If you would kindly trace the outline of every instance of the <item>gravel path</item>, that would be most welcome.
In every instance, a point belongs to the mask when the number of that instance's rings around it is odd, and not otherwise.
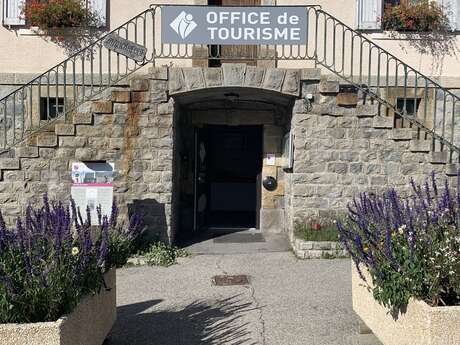
[[[118,320],[112,332],[108,345],[193,345],[197,344],[262,345],[321,345],[376,344],[375,340],[357,337],[357,319],[351,308],[350,265],[349,260],[318,260],[298,261],[290,252],[229,255],[201,255],[181,260],[180,264],[167,268],[141,266],[119,270],[117,274]],[[213,276],[222,274],[246,274],[250,276],[250,286],[215,287],[210,283]]]

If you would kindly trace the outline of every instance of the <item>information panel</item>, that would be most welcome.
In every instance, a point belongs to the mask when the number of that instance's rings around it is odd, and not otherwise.
[[[97,225],[97,216],[96,207],[101,205],[102,213],[104,215],[110,216],[111,208],[113,200],[113,180],[115,176],[114,163],[90,163],[76,162],[72,164],[72,181],[71,194],[76,204],[76,206],[80,208],[83,220],[86,220],[86,208],[89,207],[91,212],[92,223]]]

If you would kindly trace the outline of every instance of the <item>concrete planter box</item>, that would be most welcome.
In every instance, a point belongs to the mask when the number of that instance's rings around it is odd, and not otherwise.
[[[307,241],[297,238],[292,238],[292,247],[297,258],[304,259],[322,258],[345,257],[349,256],[347,252],[342,248],[339,242],[325,241]]]
[[[353,309],[367,326],[384,345],[456,345],[460,344],[460,307],[431,307],[423,301],[411,300],[405,313],[398,316],[397,320],[394,320],[387,309],[376,302],[363,281],[359,277],[354,264],[352,264],[352,283]]]
[[[102,345],[102,344],[110,331],[116,319],[116,270],[112,269],[106,275],[106,281],[109,291],[103,290],[97,295],[85,297],[70,315],[65,316],[54,322],[50,322],[26,324],[6,324],[0,325],[0,344],[5,345]]]

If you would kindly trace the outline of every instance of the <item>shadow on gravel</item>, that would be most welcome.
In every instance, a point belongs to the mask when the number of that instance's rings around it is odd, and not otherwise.
[[[248,323],[243,322],[242,318],[244,313],[253,310],[250,303],[240,303],[237,296],[220,301],[198,301],[178,310],[154,311],[148,312],[149,309],[162,302],[162,300],[154,300],[118,307],[118,319],[105,345],[193,345],[197,344],[208,345],[226,344],[231,345],[257,345],[251,338],[251,332],[247,329]]]

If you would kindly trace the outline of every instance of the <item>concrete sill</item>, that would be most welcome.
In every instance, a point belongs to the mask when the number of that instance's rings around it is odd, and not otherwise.
[[[437,41],[442,38],[446,36],[445,34],[438,34],[431,32],[405,32],[385,31],[377,32],[367,33],[367,36],[374,40],[379,41],[377,40],[386,41],[384,40],[393,41],[415,41],[413,40],[422,41]],[[448,36],[455,36],[458,34],[455,32]]]
[[[113,268],[105,276],[105,281],[110,290],[102,290],[99,294],[87,296],[83,299],[71,314],[62,317],[55,322],[32,323],[26,324],[0,324],[0,344],[5,345],[28,345],[32,344],[55,345],[101,345],[104,341],[111,329],[116,319],[116,272]]]

